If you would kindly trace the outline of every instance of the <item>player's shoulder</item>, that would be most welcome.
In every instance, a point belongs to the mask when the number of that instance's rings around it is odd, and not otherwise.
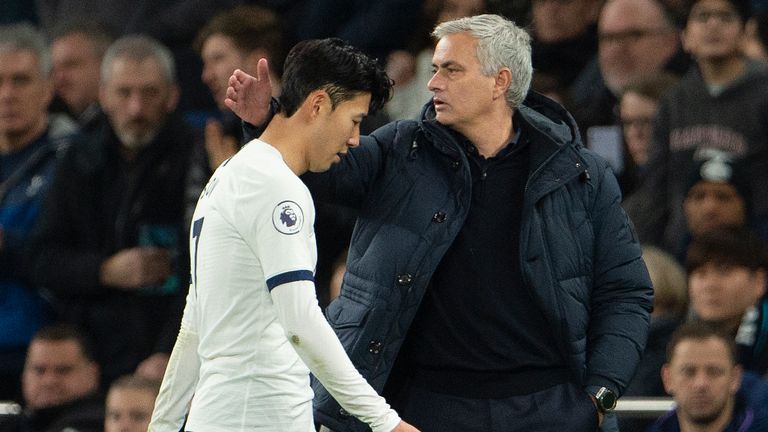
[[[236,195],[241,195],[251,199],[272,201],[286,197],[293,200],[304,200],[309,192],[304,184],[290,169],[285,163],[279,151],[270,145],[258,140],[253,140],[245,146],[232,158],[226,163],[232,167],[222,167],[228,172],[222,173],[237,191]]]

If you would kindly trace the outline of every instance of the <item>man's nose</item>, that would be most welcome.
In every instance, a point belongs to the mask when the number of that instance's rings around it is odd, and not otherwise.
[[[137,92],[131,94],[128,98],[127,106],[128,114],[133,116],[141,113],[143,109],[143,101],[141,95]]]
[[[438,73],[434,73],[432,77],[430,79],[427,84],[428,88],[430,91],[434,91],[438,90],[442,88],[442,79],[440,78]]]
[[[353,148],[358,146],[359,145],[360,133],[360,127],[359,125],[354,128],[353,134],[349,139],[347,143],[348,146]]]

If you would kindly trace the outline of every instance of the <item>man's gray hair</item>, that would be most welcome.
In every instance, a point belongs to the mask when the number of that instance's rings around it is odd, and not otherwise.
[[[0,50],[29,51],[35,55],[38,61],[41,76],[46,79],[50,77],[52,67],[52,63],[50,51],[48,44],[43,34],[32,25],[26,22],[0,26]]]
[[[487,76],[493,76],[504,67],[511,69],[512,81],[506,95],[506,99],[509,106],[514,109],[522,103],[530,87],[533,73],[531,54],[531,37],[525,30],[517,26],[511,21],[497,15],[489,14],[485,14],[439,23],[431,35],[438,40],[448,35],[467,32],[477,39],[477,58],[480,64],[482,73]]]
[[[131,35],[117,39],[107,50],[101,63],[101,79],[102,83],[106,83],[110,81],[112,70],[112,65],[116,59],[128,58],[139,62],[149,58],[153,58],[159,63],[163,77],[168,84],[176,82],[176,73],[174,59],[169,49],[158,41],[148,36],[140,35]]]

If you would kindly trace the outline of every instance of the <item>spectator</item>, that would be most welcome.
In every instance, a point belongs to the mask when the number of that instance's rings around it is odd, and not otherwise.
[[[764,242],[751,232],[742,227],[714,231],[695,239],[692,243],[687,256],[688,285],[691,311],[694,318],[718,327],[732,336],[738,345],[738,362],[747,370],[763,375],[768,371],[768,301],[765,296],[768,266]]]
[[[679,33],[673,17],[659,0],[607,0],[602,8],[598,21],[598,61],[587,67],[574,84],[569,95],[574,108],[574,116],[585,137],[590,135],[589,129],[594,126],[614,126],[618,124],[616,105],[619,96],[626,85],[664,70],[681,74],[687,69],[688,63],[681,53]],[[586,144],[589,148],[594,144],[587,140]]]
[[[55,291],[64,318],[80,325],[91,334],[96,344],[96,357],[102,365],[105,385],[121,375],[134,372],[152,378],[161,379],[178,328],[188,277],[186,228],[184,222],[184,189],[195,137],[173,113],[178,97],[173,61],[167,49],[152,39],[144,36],[119,38],[108,50],[102,64],[100,102],[106,116],[96,133],[71,148],[62,162],[60,173],[46,202],[30,254],[34,282]]]
[[[622,177],[625,197],[632,192],[641,181],[645,174],[652,131],[653,120],[657,112],[659,99],[679,80],[676,76],[665,72],[661,72],[643,78],[638,81],[629,82],[622,91],[619,102],[619,116],[623,132],[624,144],[623,148],[624,158],[624,170]]]
[[[745,176],[743,164],[731,161],[728,154],[713,150],[709,152],[708,158],[697,162],[693,170],[683,205],[688,233],[688,238],[679,252],[679,256],[684,260],[686,251],[691,238],[695,239],[709,232],[724,228],[743,227],[748,227],[749,201],[751,194],[749,179]]]
[[[22,377],[23,385],[23,412],[21,416],[13,417],[0,417],[0,432],[52,432],[67,431],[96,432],[102,430],[104,418],[103,400],[99,394],[99,367],[92,355],[89,342],[84,335],[74,328],[66,325],[52,325],[41,329],[36,333],[29,347]]]
[[[323,175],[305,178],[318,197],[353,204],[360,208],[340,295],[327,309],[327,315],[355,365],[374,387],[385,394],[405,420],[424,430],[487,431],[498,418],[506,431],[596,430],[603,414],[608,414],[633,374],[646,341],[652,290],[630,224],[620,207],[619,188],[605,161],[581,147],[576,126],[562,106],[529,90],[532,72],[529,34],[498,15],[480,15],[442,23],[433,32],[438,40],[433,59],[435,72],[428,85],[434,96],[421,121],[397,121],[364,138],[345,160]],[[228,94],[234,111],[255,124],[265,121],[267,84],[238,73]],[[337,432],[359,429],[322,387],[316,386],[316,419]]]
[[[281,68],[285,55],[283,51],[283,36],[279,19],[271,10],[255,6],[241,6],[217,15],[205,25],[198,35],[195,44],[203,60],[202,80],[208,86],[221,113],[221,120],[209,119],[206,125],[206,148],[211,173],[226,159],[234,154],[242,143],[242,129],[239,119],[227,109],[224,103],[229,78],[234,70],[238,68],[255,75],[257,63],[260,58],[268,58],[270,66],[270,81],[272,85],[272,96],[278,96],[280,92],[280,82]]]
[[[745,23],[749,16],[749,0],[699,0],[691,4],[684,33],[684,44],[697,64],[661,101],[655,126],[646,177],[639,191],[641,201],[651,199],[655,206],[647,208],[627,208],[635,223],[640,239],[648,243],[658,245],[673,253],[685,239],[685,221],[682,207],[688,178],[696,159],[702,158],[701,153],[713,149],[729,152],[734,160],[744,159],[745,175],[750,178],[752,211],[751,217],[761,235],[768,225],[768,195],[761,193],[768,181],[768,68],[763,64],[746,58],[741,51]]]
[[[663,416],[650,428],[648,432],[726,432],[730,431],[747,432],[761,432],[768,429],[765,400],[758,404],[746,390],[756,391],[754,386],[767,386],[752,376],[742,378],[742,371],[736,360],[736,354],[733,342],[728,336],[709,326],[699,323],[692,323],[683,326],[675,332],[667,350],[667,362],[661,372],[666,390],[675,400],[676,408]]]
[[[112,36],[100,26],[91,21],[64,23],[52,30],[51,47],[53,63],[53,79],[56,96],[62,105],[62,111],[70,116],[85,133],[91,131],[98,123],[98,119],[101,112],[98,103],[100,65],[105,52],[113,40]]]
[[[50,186],[58,159],[73,138],[75,126],[59,116],[48,116],[47,109],[53,94],[53,87],[50,77],[51,59],[44,37],[29,24],[14,24],[0,27],[0,293],[0,395],[0,399],[10,399],[18,395],[20,387],[19,379],[27,346],[34,332],[50,318],[48,309],[40,294],[28,284],[23,274],[21,258],[33,225],[38,218],[40,206]]]
[[[148,35],[158,40],[170,49],[177,65],[178,81],[184,90],[179,102],[179,108],[181,113],[204,111],[213,108],[213,102],[200,79],[201,67],[199,56],[192,49],[192,41],[199,30],[212,15],[244,2],[240,0],[135,0],[128,2],[121,0],[34,0],[37,14],[41,28],[48,31],[54,28],[57,24],[71,20],[85,20],[102,25],[117,36],[140,34]],[[194,120],[194,115],[189,115],[190,122]]]
[[[127,375],[117,379],[110,387],[106,398],[104,432],[147,432],[156,398],[160,387],[160,381],[133,375]]]

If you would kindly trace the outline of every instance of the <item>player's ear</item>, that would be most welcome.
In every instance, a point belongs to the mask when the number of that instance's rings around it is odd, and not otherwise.
[[[305,101],[305,105],[308,111],[308,114],[313,118],[318,116],[325,110],[330,108],[330,97],[325,90],[320,89],[314,91],[310,93]]]

